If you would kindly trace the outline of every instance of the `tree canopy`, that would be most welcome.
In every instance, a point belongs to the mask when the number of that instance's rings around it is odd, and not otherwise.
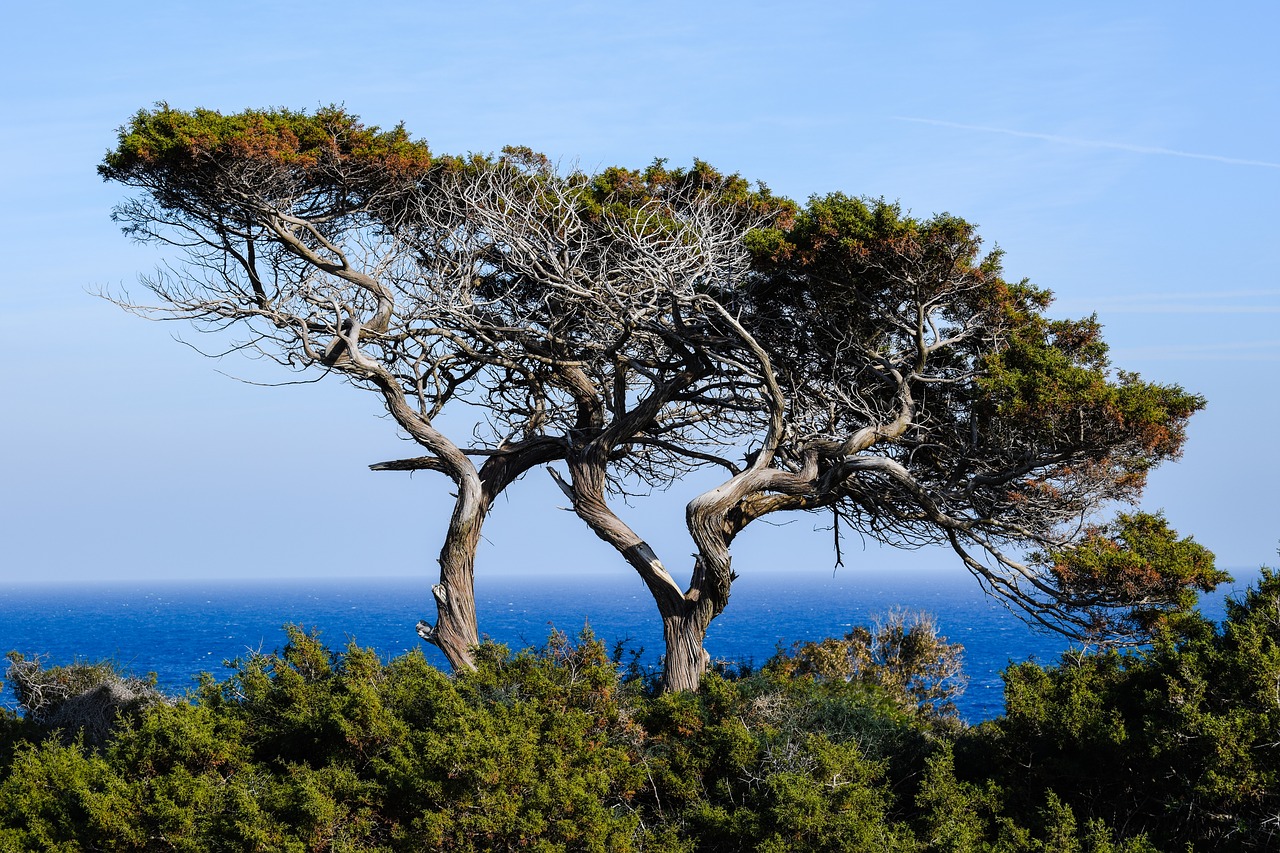
[[[177,248],[184,261],[144,280],[159,304],[132,310],[238,332],[240,344],[296,370],[327,371],[379,395],[397,425],[424,449],[424,456],[375,464],[377,470],[437,470],[454,482],[457,496],[440,557],[436,623],[418,628],[458,666],[469,667],[478,637],[472,587],[480,528],[499,493],[528,470],[549,464],[579,518],[635,569],[652,594],[665,627],[667,687],[694,690],[708,662],[701,640],[727,603],[733,578],[730,545],[751,521],[779,512],[828,512],[837,526],[892,545],[948,545],[984,586],[1035,620],[1078,636],[1133,640],[1222,578],[1205,549],[1169,530],[1162,517],[1136,512],[1103,521],[1105,509],[1138,500],[1149,469],[1181,453],[1188,418],[1205,404],[1199,396],[1112,368],[1097,319],[1050,319],[1048,291],[1003,278],[999,251],[985,251],[973,225],[947,214],[917,219],[890,202],[830,194],[799,205],[698,160],[689,168],[562,170],[529,148],[511,147],[496,155],[440,156],[403,130],[368,127],[343,109],[184,112],[162,104],[133,116],[98,171],[135,191],[114,213],[129,235]],[[618,497],[672,486],[694,469],[721,470],[724,480],[688,502],[685,522],[697,549],[689,582],[682,586],[616,507]],[[440,414],[463,407],[482,413],[465,441],[439,429]]]

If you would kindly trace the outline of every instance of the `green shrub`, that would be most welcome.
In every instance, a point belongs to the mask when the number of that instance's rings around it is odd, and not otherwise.
[[[1271,850],[1280,842],[1280,627],[1280,574],[1265,569],[1261,581],[1239,600],[1228,602],[1227,619],[1220,628],[1193,614],[1170,623],[1150,651],[1066,655],[1058,667],[1014,666],[1005,671],[1007,715],[981,726],[960,744],[968,778],[990,775],[1013,793],[1008,808],[1024,814],[1052,792],[1083,819],[1102,821],[1136,837],[1142,833],[1169,849]]]
[[[387,662],[353,644],[335,653],[314,633],[292,626],[279,653],[248,655],[221,681],[207,675],[189,702],[143,704],[117,716],[100,744],[9,713],[0,718],[0,851],[80,850],[295,851],[813,851],[858,850],[1122,853],[1270,849],[1278,801],[1276,742],[1280,744],[1280,578],[1267,572],[1260,587],[1231,605],[1223,628],[1192,618],[1172,621],[1158,644],[1146,652],[1068,655],[1058,667],[1014,666],[1006,672],[1008,713],[971,730],[939,712],[938,694],[915,691],[909,679],[828,673],[826,651],[849,655],[858,633],[778,657],[763,669],[712,672],[696,694],[657,694],[644,678],[628,677],[595,637],[554,634],[543,648],[514,653],[493,644],[476,649],[476,671],[445,676],[416,651]],[[96,664],[66,673],[92,683]],[[900,671],[932,667],[924,653]],[[874,665],[897,665],[914,659],[902,653]]]

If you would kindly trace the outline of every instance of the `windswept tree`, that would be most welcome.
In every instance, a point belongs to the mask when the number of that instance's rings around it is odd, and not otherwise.
[[[184,112],[162,105],[135,114],[98,170],[103,177],[138,190],[113,213],[130,237],[174,248],[181,260],[143,279],[158,304],[119,303],[148,317],[189,320],[204,330],[235,330],[239,348],[273,359],[290,370],[323,370],[379,395],[393,419],[428,455],[373,465],[378,470],[436,470],[452,479],[457,494],[440,553],[436,624],[419,623],[419,634],[442,649],[453,666],[469,666],[478,637],[473,594],[474,562],[482,525],[498,494],[529,469],[628,438],[631,451],[612,461],[634,475],[663,486],[682,470],[681,460],[701,458],[697,444],[733,434],[742,406],[709,406],[694,397],[725,401],[732,395],[707,367],[680,374],[683,399],[674,402],[675,385],[638,401],[634,376],[662,374],[667,352],[680,335],[697,340],[692,326],[680,318],[684,290],[719,277],[724,287],[746,270],[745,234],[764,217],[768,199],[701,166],[687,172],[655,167],[628,192],[631,173],[557,176],[543,157],[515,148],[500,157],[433,157],[425,143],[410,139],[402,127],[381,132],[336,107],[317,111]],[[479,406],[485,416],[459,440],[436,428],[443,411]],[[608,420],[607,442],[590,442]]]
[[[383,132],[336,108],[307,113],[250,111],[228,116],[205,110],[182,112],[163,105],[133,117],[99,169],[103,177],[139,190],[113,213],[131,237],[176,248],[183,261],[142,280],[160,301],[156,307],[126,306],[154,317],[188,319],[204,330],[236,329],[239,348],[272,358],[291,370],[324,370],[380,395],[396,424],[431,454],[432,466],[453,481],[457,495],[439,559],[440,577],[433,590],[439,616],[434,625],[420,624],[419,633],[440,647],[454,667],[469,666],[478,637],[473,594],[474,561],[483,522],[497,495],[525,470],[557,457],[556,449],[529,429],[529,438],[464,447],[434,425],[443,409],[468,397],[491,364],[468,356],[467,336],[441,316],[468,310],[461,302],[469,281],[421,283],[414,248],[385,224],[440,177],[464,166],[453,160],[434,160],[425,143],[410,139],[402,127]],[[437,294],[437,284],[459,293]]]
[[[1201,397],[1112,368],[1097,319],[1053,320],[1044,316],[1052,295],[1027,283],[1004,280],[998,251],[984,253],[973,225],[945,214],[922,220],[905,215],[897,205],[833,195],[813,198],[790,226],[751,232],[755,269],[734,293],[717,295],[757,347],[769,419],[743,469],[688,505],[700,572],[718,577],[702,617],[715,616],[730,582],[729,545],[751,521],[777,512],[829,512],[838,537],[842,527],[900,547],[949,546],[985,588],[1036,622],[1078,638],[1138,641],[1170,610],[1184,609],[1223,579],[1208,551],[1169,529],[1162,516],[1135,512],[1100,526],[1093,520],[1111,504],[1137,503],[1150,468],[1180,455],[1188,418],[1205,404]]]
[[[452,479],[458,494],[440,558],[436,624],[418,627],[457,666],[468,666],[477,635],[472,584],[481,525],[502,489],[535,466],[562,464],[556,477],[580,519],[639,572],[665,624],[667,688],[694,689],[706,667],[705,632],[730,599],[732,541],[750,522],[777,512],[829,512],[836,523],[894,545],[948,544],[983,584],[1041,622],[1077,635],[1129,636],[1219,578],[1206,551],[1174,535],[1158,516],[1124,516],[1110,527],[1095,520],[1108,503],[1137,500],[1149,468],[1180,453],[1187,418],[1204,404],[1200,397],[1111,370],[1096,321],[1050,321],[1047,292],[1002,280],[998,253],[983,254],[973,226],[948,215],[917,221],[891,205],[835,196],[813,199],[805,210],[707,166],[562,173],[530,149],[509,148],[499,157],[435,157],[401,128],[379,132],[336,107],[314,113],[177,111],[163,105],[133,117],[99,171],[138,191],[115,212],[129,234],[177,248],[184,260],[144,281],[159,301],[147,314],[240,330],[240,344],[294,369],[327,371],[373,392],[426,455],[372,466],[381,470],[436,470]],[[618,496],[671,486],[699,467],[724,470],[724,482],[689,502],[685,519],[697,549],[690,582],[682,586],[616,507]],[[437,426],[441,413],[462,405],[484,413],[466,443],[447,436]]]
[[[839,542],[841,528],[899,547],[949,546],[984,587],[1033,621],[1080,639],[1126,642],[1141,640],[1170,611],[1185,609],[1223,578],[1207,550],[1169,529],[1162,516],[1133,512],[1101,525],[1095,519],[1109,505],[1137,502],[1150,468],[1181,453],[1188,418],[1204,405],[1201,397],[1112,369],[1096,318],[1073,321],[1045,318],[1051,295],[1026,283],[1003,280],[999,252],[983,253],[974,226],[950,215],[914,220],[894,205],[835,196],[814,199],[793,219],[785,214],[745,235],[753,267],[724,288],[721,278],[690,284],[683,317],[698,317],[696,337],[683,332],[661,361],[663,381],[646,386],[652,396],[678,401],[688,396],[685,377],[709,368],[712,387],[733,389],[729,398],[698,402],[743,415],[719,441],[739,456],[703,447],[697,459],[725,470],[725,480],[688,503],[685,522],[697,547],[690,586],[680,591],[653,554],[606,506],[595,484],[630,447],[627,433],[601,429],[568,450],[569,490],[579,514],[647,578],[665,620],[667,687],[693,690],[708,661],[702,642],[707,628],[728,602],[732,582],[731,543],[752,520],[783,512],[829,513]]]

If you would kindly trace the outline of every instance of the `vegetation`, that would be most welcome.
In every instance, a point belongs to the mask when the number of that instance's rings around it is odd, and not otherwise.
[[[755,851],[1077,851],[1088,853],[1270,850],[1276,847],[1280,791],[1280,574],[1266,571],[1257,587],[1232,604],[1221,627],[1193,615],[1166,621],[1153,647],[1128,653],[1068,654],[1058,666],[1016,665],[1006,673],[1007,713],[995,720],[967,729],[945,707],[954,649],[922,620],[896,616],[848,636],[783,652],[758,671],[711,671],[698,692],[660,692],[641,672],[621,666],[594,637],[554,635],[543,649],[511,653],[497,645],[478,646],[473,669],[446,676],[414,652],[385,663],[354,644],[335,654],[302,628],[291,628],[285,649],[240,660],[224,680],[207,677],[188,702],[141,703],[122,710],[101,742],[36,712],[0,716],[0,851],[407,851],[414,850]],[[61,667],[59,674],[92,690],[103,683],[101,666]],[[14,657],[10,678],[21,674],[24,660]]]
[[[161,271],[143,280],[156,304],[115,297],[128,310],[239,335],[232,347],[297,370],[338,377],[375,396],[422,456],[371,465],[376,470],[435,470],[451,480],[455,502],[440,551],[435,621],[418,632],[445,652],[455,674],[441,674],[416,653],[386,662],[353,644],[336,653],[298,626],[278,653],[250,655],[179,702],[100,663],[49,668],[15,655],[8,673],[26,713],[0,717],[0,850],[100,850],[1115,851],[1270,850],[1280,823],[1280,576],[1268,573],[1218,628],[1194,614],[1195,595],[1225,579],[1208,551],[1152,513],[1108,511],[1137,503],[1151,469],[1179,455],[1201,397],[1112,366],[1097,318],[1049,318],[1050,292],[1009,279],[972,224],[948,214],[917,218],[893,203],[832,193],[800,205],[705,164],[563,173],[527,147],[462,157],[436,154],[402,128],[369,128],[345,110],[181,111],[162,104],[129,120],[98,172],[131,192],[113,214],[131,237],[168,249]],[[1011,666],[1005,716],[969,729],[954,716],[960,653],[924,618],[891,613],[876,625],[782,652],[759,671],[712,667],[702,641],[730,599],[733,542],[754,520],[799,511],[829,516],[838,546],[844,530],[896,546],[946,545],[983,586],[1034,621],[1080,638],[1153,644],[1141,651],[1068,655],[1057,667]],[[648,587],[663,625],[666,656],[660,681],[623,666],[589,634],[516,653],[478,641],[473,584],[482,526],[508,485],[537,467],[548,467],[587,529],[613,547]],[[684,516],[695,551],[686,587],[619,513],[626,500],[678,485],[692,472],[718,471],[717,482],[689,502]]]
[[[473,591],[476,551],[486,517],[512,481],[549,465],[576,513],[647,585],[664,628],[666,689],[696,690],[708,667],[705,632],[731,598],[733,542],[750,523],[778,513],[823,513],[842,530],[896,546],[943,545],[991,592],[1046,625],[1078,637],[1140,641],[1223,577],[1200,547],[1176,537],[1161,517],[1134,512],[1103,523],[1101,513],[1138,500],[1150,469],[1180,454],[1188,420],[1205,401],[1175,385],[1149,383],[1112,365],[1096,318],[1050,319],[1050,292],[1004,276],[1000,251],[985,250],[975,226],[949,213],[917,218],[893,203],[829,194],[800,205],[705,164],[561,173],[541,154],[515,146],[496,156],[438,156],[400,127],[382,132],[336,106],[314,112],[178,110],[164,104],[131,117],[98,171],[132,193],[113,214],[128,235],[170,251],[160,271],[145,280],[153,307],[117,298],[128,309],[237,335],[233,347],[318,376],[332,375],[374,395],[423,456],[377,464],[377,470],[434,470],[451,479],[455,499],[439,558],[435,622],[418,628],[458,669],[474,669],[478,636]],[[712,487],[688,501],[684,519],[695,549],[685,586],[622,515],[626,499],[679,485],[694,470],[717,472]],[[331,507],[316,505],[323,524],[341,523]]]
[[[16,651],[9,653],[8,677],[20,704],[30,721],[43,727],[81,736],[90,745],[99,745],[105,741],[117,720],[123,715],[168,700],[156,689],[153,681],[121,676],[109,662],[102,662],[45,668],[40,658],[28,659]]]

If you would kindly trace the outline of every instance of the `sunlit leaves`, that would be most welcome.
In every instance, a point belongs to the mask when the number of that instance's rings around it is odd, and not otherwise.
[[[1190,537],[1179,537],[1161,514],[1121,513],[1113,522],[1089,528],[1080,542],[1072,547],[1039,556],[1038,562],[1047,565],[1066,595],[1081,609],[1096,612],[1104,621],[1103,607],[1126,604],[1132,609],[1123,617],[1148,632],[1155,628],[1168,612],[1188,611],[1195,604],[1197,591],[1208,591],[1230,577],[1215,567],[1213,554]]]
[[[432,163],[426,143],[411,139],[402,125],[386,131],[363,125],[358,118],[337,105],[323,108],[311,114],[284,109],[247,111],[228,115],[205,109],[181,111],[162,103],[152,110],[140,110],[120,131],[116,149],[109,152],[99,170],[105,179],[125,180],[151,169],[182,170],[199,169],[210,162],[225,165],[238,160],[256,161],[303,170],[354,163],[376,165],[390,175],[418,174]]]

